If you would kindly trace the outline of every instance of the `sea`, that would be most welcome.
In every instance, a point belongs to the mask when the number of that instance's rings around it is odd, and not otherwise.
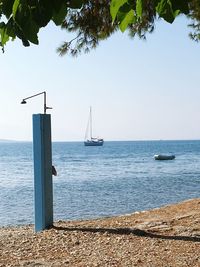
[[[75,220],[90,219],[122,215],[155,208],[189,199],[200,197],[200,140],[176,141],[168,141],[160,140],[158,141],[106,141],[102,147],[85,147],[82,142],[52,142],[52,159],[58,175],[53,177],[53,197],[54,221],[63,220]],[[4,226],[34,224],[34,183],[33,160],[33,147],[32,142],[0,142],[0,227]],[[154,154],[175,154],[176,158],[173,160],[161,161],[154,160]]]

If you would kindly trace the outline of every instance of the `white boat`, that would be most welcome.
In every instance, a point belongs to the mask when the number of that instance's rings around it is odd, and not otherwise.
[[[91,136],[93,135],[92,130],[92,110],[90,106],[90,108],[89,117],[87,126],[86,131],[84,145],[87,146],[102,146],[104,142],[105,141],[101,138]]]
[[[159,155],[154,155],[154,159],[157,160],[171,160],[175,159],[175,155],[171,155],[161,154],[157,154]]]

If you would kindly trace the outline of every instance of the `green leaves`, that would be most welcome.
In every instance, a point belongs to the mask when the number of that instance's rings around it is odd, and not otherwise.
[[[109,0],[111,1],[103,0],[99,1],[85,0],[0,0],[0,46],[4,46],[8,40],[18,38],[22,40],[23,45],[28,46],[32,43],[38,44],[38,33],[41,28],[46,26],[52,20],[57,26],[64,25],[68,31],[73,31],[77,33],[77,39],[81,45],[85,42],[89,44],[88,36],[92,36],[91,40],[94,48],[100,39],[106,38],[119,27],[122,32],[129,28],[130,35],[135,36],[135,34],[143,38],[147,32],[152,32],[155,25],[155,20],[162,18],[167,22],[172,23],[179,14],[183,14],[187,15],[200,14],[200,11],[195,14],[195,9],[200,10],[199,0]],[[200,21],[200,15],[197,15],[197,21]],[[83,39],[78,37],[84,35]],[[81,15],[83,11],[84,16]],[[81,46],[79,45],[77,51]],[[72,50],[73,52],[77,49]]]
[[[160,1],[159,1],[156,7],[156,10],[159,16],[163,18],[166,21],[170,23],[172,23],[175,19],[180,13],[187,14],[189,13],[189,1],[183,0],[162,0]]]
[[[12,12],[14,19],[16,16],[16,15],[20,2],[20,0],[15,0],[12,8]]]
[[[0,0],[0,8],[2,11],[2,15],[3,13],[6,17],[7,18],[9,19],[10,15],[11,15],[13,6],[14,0]]]
[[[119,26],[122,32],[124,32],[128,26],[129,25],[134,23],[138,21],[142,17],[143,7],[143,1],[145,0],[136,0],[135,9],[134,8],[134,1],[132,0],[113,0],[111,1],[110,10],[112,18],[113,21],[117,19],[119,22]]]
[[[28,46],[30,42],[38,45],[38,33],[41,27],[45,27],[52,20],[57,26],[61,25],[67,14],[69,8],[80,9],[85,0],[39,0],[0,0],[0,14],[5,15],[7,22],[5,20],[1,22],[1,15],[0,18],[0,45],[3,47],[10,38],[14,39],[17,37],[22,40],[23,45]]]
[[[9,35],[7,34],[7,30],[5,26],[5,23],[1,22],[3,23],[0,23],[0,30],[1,40],[0,38],[1,42],[1,44],[3,47],[8,40],[9,40]]]
[[[143,1],[141,0],[136,0],[136,13],[138,18],[142,18],[143,5]]]
[[[56,13],[55,10],[52,18],[52,19],[57,26],[60,25],[61,25],[61,24],[65,18],[67,14],[67,7],[65,3],[63,3],[57,11]]]
[[[144,20],[143,19],[150,10],[149,9],[150,7],[147,0],[111,0],[110,9],[112,20],[118,22],[120,28],[123,32],[129,25],[137,23]],[[171,24],[180,13],[187,14],[189,13],[189,4],[190,0],[152,0],[154,8],[155,9],[151,11],[156,14]]]
[[[133,24],[131,23],[135,22],[135,18],[134,11],[132,10],[130,10],[124,17],[120,24],[120,28],[122,32],[124,32],[129,24]]]
[[[127,4],[127,0],[112,0],[111,3],[110,7],[110,11],[112,18],[113,22],[114,21],[119,11],[120,7],[122,7],[126,2]]]
[[[179,10],[175,11],[174,12],[171,0],[161,0],[158,4],[156,8],[156,10],[160,17],[164,18],[167,22],[172,23],[177,15],[179,14]]]
[[[189,14],[189,5],[191,1],[183,0],[173,0],[171,1],[172,3],[173,10],[180,11],[180,13],[182,13],[186,15]]]
[[[113,0],[112,2],[111,0],[110,11],[112,18],[113,22],[117,16],[119,21],[119,26],[122,32],[124,32],[128,26],[130,24],[131,24],[136,21],[136,18],[134,10],[133,10],[131,5],[131,1],[127,0]],[[143,1],[141,0],[137,0],[138,4],[138,10],[141,14],[141,4],[139,7],[139,2]]]

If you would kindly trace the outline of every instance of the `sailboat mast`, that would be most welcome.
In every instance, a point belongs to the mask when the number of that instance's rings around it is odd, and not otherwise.
[[[90,105],[90,136],[92,140],[92,109]]]

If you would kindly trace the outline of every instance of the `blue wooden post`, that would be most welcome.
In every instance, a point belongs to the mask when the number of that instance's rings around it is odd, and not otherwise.
[[[51,118],[50,114],[33,114],[33,142],[34,164],[34,191],[35,203],[35,231],[37,232],[42,230],[47,229],[53,225],[53,194],[52,171],[52,159],[51,136]]]

